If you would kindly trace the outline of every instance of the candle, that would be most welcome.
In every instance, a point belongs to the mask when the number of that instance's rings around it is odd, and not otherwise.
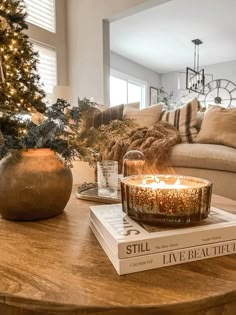
[[[177,178],[175,183],[173,184],[169,184],[162,180],[160,180],[158,176],[153,177],[153,181],[151,176],[151,183],[147,183],[147,180],[145,179],[142,180],[142,184],[140,184],[140,187],[148,188],[149,187],[153,189],[158,189],[156,188],[165,189],[177,189],[188,188],[188,186],[184,185],[181,184],[180,179],[181,178]]]
[[[123,179],[121,183],[122,203],[124,213],[125,212],[134,219],[141,221],[152,223],[159,223],[188,224],[198,222],[207,217],[210,210],[210,205],[212,189],[212,183],[204,179],[193,177],[173,175],[137,175],[135,176],[129,176]]]

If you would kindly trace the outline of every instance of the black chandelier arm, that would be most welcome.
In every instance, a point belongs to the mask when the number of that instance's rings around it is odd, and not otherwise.
[[[197,70],[199,73],[199,44],[197,47]]]

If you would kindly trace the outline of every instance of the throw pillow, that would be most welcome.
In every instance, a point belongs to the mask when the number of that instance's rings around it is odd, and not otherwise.
[[[139,107],[139,102],[135,102],[137,103],[130,103],[125,105],[123,104],[118,105],[106,108],[106,109],[96,113],[95,114],[93,117],[93,126],[94,128],[98,128],[103,124],[107,125],[110,121],[115,120],[122,120],[123,118],[123,113],[124,109],[138,109]]]
[[[127,110],[132,109],[136,109],[137,111],[140,107],[140,103],[138,102],[132,102],[134,103],[129,103],[124,106],[124,111]]]
[[[149,127],[159,121],[161,113],[163,108],[163,104],[161,103],[159,104],[153,105],[149,107],[139,110],[140,109],[130,108],[125,108],[123,118],[126,119],[133,119],[137,123],[139,127]]]
[[[201,129],[194,142],[201,143],[220,144],[236,148],[236,109],[227,109],[223,107],[217,106],[212,107],[208,107],[210,108],[205,112],[202,124]]]
[[[93,121],[93,126],[94,128],[98,128],[103,124],[107,125],[112,120],[122,120],[123,116],[123,114],[124,104],[120,104],[120,105],[109,107],[106,109],[97,113],[95,113]]]
[[[204,112],[198,111],[197,113],[196,124],[195,126],[198,132],[201,128],[202,123],[204,116]]]
[[[171,111],[163,111],[162,115],[161,116],[161,121],[165,121],[175,126],[180,133],[182,140],[182,142],[193,142],[193,141],[197,134],[196,123],[197,125],[197,118],[198,102],[197,98],[194,98],[194,99],[190,101],[181,107],[175,110]]]

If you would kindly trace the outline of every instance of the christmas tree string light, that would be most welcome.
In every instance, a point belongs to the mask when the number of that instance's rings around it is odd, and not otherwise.
[[[2,83],[6,82],[5,81],[5,78],[2,66],[2,62],[1,57],[0,55],[0,75],[1,77],[0,78]]]
[[[12,0],[10,1],[0,0],[0,46],[1,64],[0,71],[1,75],[0,90],[0,95],[1,111],[12,111],[10,113],[22,111],[34,111],[45,112],[45,102],[44,100],[45,94],[40,85],[39,81],[39,77],[36,71],[36,67],[38,60],[37,54],[33,49],[33,45],[24,31],[27,29],[27,25],[25,21],[26,13],[26,8],[23,0]],[[21,98],[25,101],[20,102]],[[37,94],[37,98],[33,97]]]

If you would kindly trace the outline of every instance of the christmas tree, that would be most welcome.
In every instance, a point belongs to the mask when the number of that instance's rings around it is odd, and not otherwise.
[[[33,112],[37,111],[41,112],[45,112],[45,105],[43,99],[45,96],[44,92],[40,87],[39,80],[39,76],[37,72],[37,53],[33,50],[33,46],[28,37],[23,31],[27,29],[27,25],[25,21],[26,13],[24,2],[19,0],[0,0],[0,97],[1,111],[14,113],[23,112]]]
[[[77,141],[79,137],[78,126],[81,120],[82,113],[85,108],[95,105],[87,100],[79,101],[78,105],[71,108],[67,102],[59,99],[56,103],[50,106],[45,106],[45,94],[40,85],[40,78],[37,71],[38,55],[34,50],[31,42],[25,31],[27,28],[26,17],[27,13],[24,1],[20,0],[0,0],[0,159],[10,152],[12,153],[19,149],[40,148],[50,148],[60,154],[69,164],[74,156],[82,158],[86,155],[84,147],[82,143]]]

